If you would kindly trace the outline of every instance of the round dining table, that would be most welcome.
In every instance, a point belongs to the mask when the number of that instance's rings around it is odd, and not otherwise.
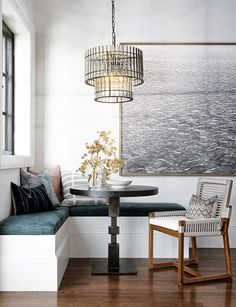
[[[111,237],[111,241],[108,244],[108,259],[96,260],[92,262],[92,275],[124,275],[137,274],[137,271],[135,261],[131,259],[120,259],[119,254],[119,244],[117,241],[117,236],[120,232],[119,226],[117,224],[117,217],[119,216],[120,206],[120,197],[137,197],[150,196],[158,194],[158,188],[153,186],[139,185],[129,185],[125,187],[105,186],[98,188],[91,188],[87,185],[81,185],[77,186],[70,187],[70,193],[74,195],[86,196],[90,197],[99,198],[108,198],[108,209],[109,215],[111,219],[111,224],[108,229],[108,233]]]

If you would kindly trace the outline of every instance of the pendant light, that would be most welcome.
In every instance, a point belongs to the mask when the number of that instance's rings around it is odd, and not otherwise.
[[[95,101],[106,103],[121,103],[131,101],[133,100],[133,87],[143,83],[143,54],[141,50],[135,47],[126,45],[116,45],[115,22],[115,0],[112,0],[112,45],[109,45],[94,47],[86,51],[85,56],[85,83],[95,87]]]

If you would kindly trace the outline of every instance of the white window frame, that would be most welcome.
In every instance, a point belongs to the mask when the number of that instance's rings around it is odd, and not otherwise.
[[[0,69],[2,72],[2,19],[6,23],[13,33],[20,34],[26,34],[29,39],[29,52],[30,56],[29,63],[29,84],[27,92],[28,106],[27,113],[29,117],[29,128],[28,135],[22,137],[28,137],[29,149],[29,154],[25,155],[3,155],[2,138],[3,133],[2,130],[2,115],[0,121],[0,169],[12,168],[16,168],[28,166],[34,164],[34,145],[35,123],[35,118],[34,114],[35,106],[35,61],[35,31],[34,26],[32,22],[24,5],[21,0],[0,0],[1,16],[2,16],[0,24],[0,44],[1,42],[0,51]],[[2,88],[1,86],[0,99],[0,114],[2,114]],[[20,99],[24,100],[24,96]],[[17,98],[16,101],[17,104]]]

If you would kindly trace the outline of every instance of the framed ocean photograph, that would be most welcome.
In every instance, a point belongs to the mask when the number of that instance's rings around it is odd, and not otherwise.
[[[144,62],[144,84],[134,89],[134,100],[120,105],[120,158],[125,162],[125,166],[121,171],[121,175],[223,175],[236,175],[236,43],[126,43],[130,45],[134,45],[143,50]]]

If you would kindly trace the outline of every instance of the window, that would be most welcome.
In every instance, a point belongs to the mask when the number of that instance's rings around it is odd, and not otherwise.
[[[32,22],[32,16],[25,6],[23,1],[17,0],[0,0],[2,4],[2,20],[0,26],[2,25],[2,35],[0,51],[0,60],[3,65],[2,71],[3,87],[0,87],[0,96],[2,97],[0,105],[0,169],[16,168],[23,167],[34,164],[34,93],[35,89],[34,85],[35,81],[35,33],[34,26]]]
[[[3,149],[3,154],[8,155],[14,155],[14,34],[4,22],[2,24],[2,103],[3,129],[2,133],[3,133],[3,144],[2,151]]]

